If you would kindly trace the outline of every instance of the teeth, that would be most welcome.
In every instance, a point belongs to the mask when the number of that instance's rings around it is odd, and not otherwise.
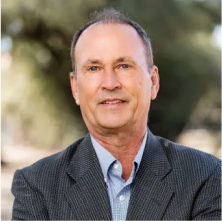
[[[110,104],[123,103],[123,101],[117,100],[113,101],[106,101],[102,103],[104,104]]]

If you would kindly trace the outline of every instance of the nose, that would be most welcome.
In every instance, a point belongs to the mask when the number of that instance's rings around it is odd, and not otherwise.
[[[113,90],[117,88],[121,88],[121,84],[116,73],[115,72],[112,68],[108,68],[110,69],[106,69],[103,74],[102,84],[101,85],[102,89]]]

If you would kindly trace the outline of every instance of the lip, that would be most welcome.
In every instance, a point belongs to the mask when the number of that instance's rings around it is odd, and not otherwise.
[[[106,99],[101,102],[100,101],[100,105],[102,105],[102,107],[111,108],[119,108],[126,104],[126,101],[122,99],[116,98],[108,98],[110,99]],[[107,101],[123,101],[120,103],[112,103],[114,104],[102,103]]]
[[[100,104],[103,104],[104,102],[111,101],[118,101],[127,102],[125,100],[117,98],[107,98],[109,99],[105,99],[100,102]],[[114,105],[113,103],[112,105]],[[118,103],[117,102],[117,104],[118,104]]]

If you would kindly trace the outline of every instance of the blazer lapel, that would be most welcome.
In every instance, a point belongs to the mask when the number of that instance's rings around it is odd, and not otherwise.
[[[148,134],[146,145],[141,163],[137,174],[135,179],[133,183],[131,196],[129,204],[127,216],[127,220],[158,220],[162,219],[165,210],[169,202],[173,195],[173,191],[164,181],[164,177],[170,172],[171,168],[164,151],[159,140],[149,131]]]
[[[72,213],[75,220],[112,220],[111,210],[110,206],[109,199],[104,179],[96,154],[92,145],[91,140],[89,134],[88,134],[78,147],[76,152],[68,168],[67,173],[73,180],[73,184],[65,193],[65,194],[73,209]]]

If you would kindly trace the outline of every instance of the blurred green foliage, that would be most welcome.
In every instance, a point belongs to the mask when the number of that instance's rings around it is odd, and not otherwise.
[[[2,0],[2,37],[10,37],[13,41],[13,47],[11,52],[13,60],[10,69],[3,71],[2,80],[3,96],[2,107],[3,124],[8,124],[13,118],[17,123],[11,123],[22,132],[21,136],[38,146],[51,147],[63,147],[83,135],[87,130],[82,120],[80,110],[75,104],[70,90],[69,75],[71,68],[71,63],[69,54],[72,37],[75,32],[88,21],[90,13],[96,10],[111,6],[125,13],[132,19],[139,23],[146,31],[152,42],[155,63],[159,69],[161,87],[157,99],[152,102],[149,117],[149,126],[155,134],[174,140],[185,126],[200,99],[207,94],[212,105],[220,106],[220,95],[216,93],[220,90],[220,50],[212,44],[212,33],[215,26],[221,23],[220,1],[196,1],[132,0],[32,0],[28,1],[20,0]],[[220,125],[212,119],[207,123],[202,119],[203,125],[219,130]],[[209,90],[217,91],[213,95],[209,97]]]

